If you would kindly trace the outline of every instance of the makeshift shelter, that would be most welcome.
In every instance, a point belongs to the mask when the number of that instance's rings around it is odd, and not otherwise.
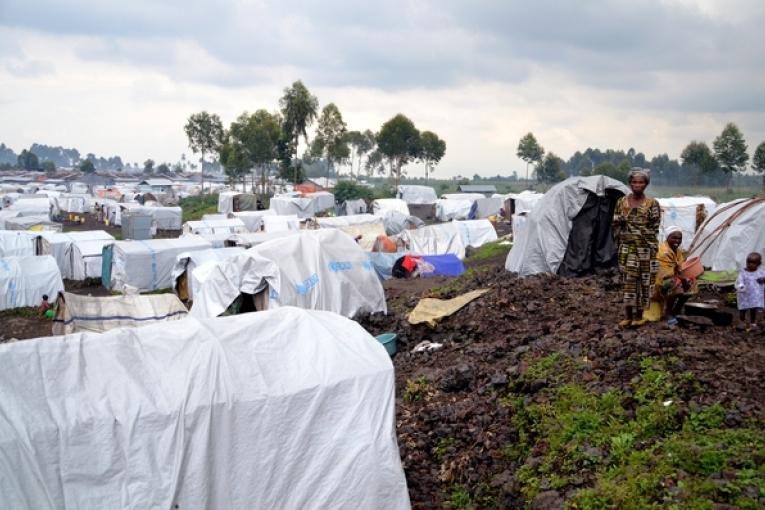
[[[59,215],[69,213],[84,213],[89,211],[89,207],[88,200],[82,195],[62,195],[49,199],[53,207],[53,215]]]
[[[149,212],[152,215],[154,224],[158,230],[181,230],[182,226],[182,207],[166,207],[159,205],[144,205],[142,210]]]
[[[398,185],[398,191],[397,198],[401,199],[409,205],[416,205],[435,204],[437,200],[437,196],[435,191],[431,186],[411,185]]]
[[[37,234],[32,232],[24,231],[12,231],[0,230],[0,258],[15,256],[34,256],[36,253],[36,240]]]
[[[686,250],[690,247],[696,232],[706,218],[715,211],[717,204],[709,197],[700,196],[696,197],[683,197],[661,198],[657,199],[660,205],[662,212],[661,224],[659,234],[659,241],[666,240],[667,230],[670,226],[676,226],[682,228],[683,238],[681,247]]]
[[[175,239],[163,239],[118,241],[104,249],[102,272],[102,284],[107,288],[123,291],[130,287],[142,292],[173,287],[172,271],[179,253],[208,249],[212,247],[210,243],[198,236],[186,236]]]
[[[498,215],[504,204],[503,200],[500,198],[489,197],[491,198],[481,198],[474,201],[469,213],[468,219],[480,219]]]
[[[237,192],[219,192],[218,211],[219,213],[228,214],[234,212],[257,210],[257,196],[253,194]]]
[[[742,199],[719,205],[716,210],[700,227],[689,250],[689,256],[696,256],[701,257],[703,265],[710,268],[714,271],[740,270],[744,267],[747,255],[753,251],[765,255],[765,196],[753,199]]]
[[[47,215],[45,216],[20,216],[13,218],[7,218],[5,221],[5,230],[25,230],[37,232],[49,231],[54,232],[61,232],[63,228],[62,224],[50,221]]]
[[[231,234],[249,231],[242,220],[237,218],[231,218],[233,219],[212,220],[189,221],[183,224],[182,234]]]
[[[85,231],[61,233],[62,232],[42,232],[37,235],[37,253],[43,255],[52,255],[54,258],[62,274],[66,278],[70,278],[74,272],[73,267],[73,245],[80,242],[103,241],[105,245],[114,241],[114,237],[105,231],[101,230],[95,231]],[[100,276],[100,267],[97,272]],[[92,250],[84,250],[89,253]],[[100,260],[100,252],[98,255]]]
[[[374,244],[378,236],[387,234],[382,218],[369,214],[360,214],[356,215],[322,218],[317,218],[316,220],[320,228],[337,228],[356,240],[358,245],[365,251],[371,251]]]
[[[460,233],[463,243],[465,247],[469,246],[475,248],[477,248],[489,242],[496,241],[498,238],[494,227],[491,222],[485,219],[474,220],[455,221]]]
[[[52,335],[60,335],[81,332],[102,332],[118,328],[128,327],[132,328],[146,326],[159,322],[182,319],[189,313],[182,302],[174,294],[142,295],[137,294],[105,297],[94,297],[60,292],[55,304],[56,313],[53,321]]]
[[[0,258],[0,310],[36,306],[40,304],[43,295],[48,295],[51,300],[60,292],[64,290],[61,274],[54,258],[50,256],[25,256],[21,257],[10,257]],[[0,488],[3,483],[0,479]]]
[[[353,200],[348,200],[343,203],[342,210],[344,214],[349,216],[354,215],[363,214],[367,213],[368,209],[367,202],[363,199],[357,199]]]
[[[385,292],[365,252],[346,234],[336,229],[320,229],[278,239],[261,244],[241,254],[217,264],[215,268],[205,268],[205,275],[195,274],[200,282],[191,311],[192,316],[211,317],[219,315],[234,305],[241,312],[285,306],[297,306],[302,308],[331,311],[350,317],[362,312],[386,312]]]
[[[494,195],[495,198],[502,198],[504,203],[503,207],[505,211],[505,216],[510,217],[515,214],[521,214],[530,212],[536,204],[545,195],[543,194],[528,190],[525,190],[519,193],[511,193],[503,195]]]
[[[293,215],[302,219],[314,217],[319,213],[323,211],[334,207],[334,197],[331,193],[323,192],[319,192],[303,197],[277,196],[270,198],[269,207],[276,215],[285,216]]]
[[[288,231],[265,232],[256,232],[235,234],[228,237],[224,245],[228,247],[237,246],[247,249],[272,240],[294,235],[300,235],[302,231],[298,230],[286,230]]]
[[[28,198],[22,195],[14,202],[4,208],[8,210],[18,213],[18,216],[36,216],[49,218],[51,210],[50,198],[44,196],[38,196]]]
[[[418,229],[426,224],[418,217],[410,215],[406,215],[395,209],[390,209],[377,216],[382,219],[386,234],[390,236],[397,235],[403,231],[409,229]]]
[[[20,216],[20,212],[6,209],[0,209],[0,230],[5,230],[5,222],[9,219],[16,218]]]
[[[89,240],[87,241],[77,241],[72,244],[69,268],[61,274],[65,278],[77,281],[82,281],[89,278],[95,278],[100,279],[102,275],[102,255],[104,247],[115,242],[111,240]]]
[[[102,333],[83,333],[0,345],[0,436],[2,440],[0,463],[2,497],[5,508],[50,510],[64,508],[211,508],[377,508],[408,510],[409,496],[396,442],[395,424],[394,369],[386,350],[358,324],[332,313],[286,308],[262,313],[201,320],[190,318],[138,328],[121,328]]]
[[[451,200],[468,200],[472,202],[476,200],[481,199],[487,197],[482,193],[452,193],[450,194],[442,194],[441,197],[442,199]]]
[[[206,264],[213,264],[235,256],[245,251],[243,247],[226,247],[224,248],[199,250],[191,252],[185,252],[177,255],[175,264],[173,268],[172,275],[174,283],[173,288],[180,299],[184,301],[192,300],[195,292],[199,286],[199,281],[192,276],[195,270]]]
[[[304,196],[313,200],[314,204],[314,209],[316,213],[317,213],[332,209],[335,207],[335,199],[333,194],[327,191],[317,191],[312,193],[306,193]]]
[[[437,201],[435,208],[435,215],[438,220],[444,222],[454,220],[461,220],[468,219],[476,199],[463,199],[451,198],[447,199],[443,198]]]
[[[268,215],[262,217],[263,226],[263,230],[268,233],[288,231],[295,231],[300,230],[300,221],[298,215]]]
[[[399,238],[404,241],[407,251],[415,255],[431,255],[452,254],[463,260],[465,256],[465,245],[462,239],[462,234],[458,225],[454,222],[427,226],[414,230],[405,230],[400,234]]]
[[[386,211],[391,210],[397,211],[406,216],[410,215],[409,209],[407,205],[403,200],[395,198],[389,199],[377,199],[372,202],[372,210],[374,215],[380,216],[384,216]]]
[[[265,209],[267,210],[247,211],[229,213],[229,218],[237,218],[243,222],[249,232],[257,232],[263,229],[263,216],[275,216],[276,212],[270,209]]]
[[[601,175],[585,177],[571,177],[553,186],[536,205],[524,228],[515,235],[513,248],[506,259],[506,269],[522,276],[546,272],[569,276],[585,274],[600,268],[613,267],[616,263],[616,248],[613,240],[611,226],[616,200],[630,191],[619,181]]]

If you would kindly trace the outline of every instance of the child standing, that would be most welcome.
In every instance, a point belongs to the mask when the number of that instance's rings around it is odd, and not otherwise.
[[[754,252],[747,255],[745,268],[740,272],[735,285],[737,293],[737,303],[740,314],[740,320],[745,323],[747,312],[749,310],[749,328],[757,328],[756,320],[757,312],[765,306],[765,271],[760,269],[762,262],[762,256],[758,253]]]

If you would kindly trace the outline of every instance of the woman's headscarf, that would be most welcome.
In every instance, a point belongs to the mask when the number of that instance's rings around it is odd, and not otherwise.
[[[650,170],[646,169],[634,167],[630,172],[628,176],[628,183],[634,178],[639,176],[645,179],[646,184],[650,184]]]
[[[671,234],[678,232],[682,234],[682,230],[679,226],[674,225],[667,227],[665,230],[666,236],[664,237],[668,238]]]

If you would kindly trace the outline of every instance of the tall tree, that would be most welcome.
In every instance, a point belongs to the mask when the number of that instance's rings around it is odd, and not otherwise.
[[[395,185],[397,190],[400,180],[402,167],[418,157],[420,152],[420,134],[412,121],[402,114],[398,114],[383,125],[377,137],[378,151],[387,158],[390,165],[390,169],[395,179]]]
[[[329,103],[324,107],[318,120],[317,130],[312,149],[312,155],[316,157],[324,157],[327,163],[327,184],[330,172],[334,169],[335,162],[341,163],[346,160],[350,154],[347,137],[347,126],[342,117],[342,114],[334,103]]]
[[[81,161],[79,165],[79,170],[83,173],[87,174],[91,174],[95,172],[97,170],[96,169],[91,159],[86,159],[82,161]]]
[[[299,165],[298,150],[299,139],[302,136],[308,145],[307,129],[313,123],[317,116],[318,110],[318,99],[310,93],[306,86],[299,80],[292,84],[292,86],[284,89],[284,95],[280,100],[280,105],[284,126],[284,132],[289,133],[294,153],[294,177],[293,181],[297,183]]]
[[[347,132],[346,139],[351,149],[351,177],[354,178],[354,165],[356,168],[356,180],[360,176],[363,157],[373,149],[375,144],[374,135],[369,129],[364,132],[354,131]],[[357,161],[356,165],[353,164]]]
[[[230,184],[234,184],[239,178],[244,179],[244,177],[252,166],[246,150],[241,142],[232,137],[226,137],[223,143],[219,146],[218,151],[219,159],[224,169],[224,172],[229,179]]]
[[[187,121],[184,129],[189,141],[189,145],[193,153],[199,153],[201,157],[201,190],[204,194],[204,164],[206,155],[216,155],[223,138],[223,127],[220,119],[218,115],[203,111],[191,115]]]
[[[144,163],[144,168],[143,172],[149,175],[153,174],[155,162],[151,159],[147,159]],[[86,160],[89,161],[91,160]]]
[[[538,165],[537,176],[541,182],[552,183],[562,181],[567,176],[563,170],[564,161],[554,153],[550,152],[545,157],[541,164]]]
[[[704,142],[692,141],[685,147],[680,156],[682,161],[685,166],[695,168],[697,176],[713,174],[718,168],[718,163],[708,145]],[[696,179],[696,184],[700,185],[700,180]]]
[[[757,172],[762,174],[763,178],[763,188],[765,188],[765,142],[761,142],[756,148],[752,160],[752,169]]]
[[[713,144],[715,155],[722,171],[726,173],[727,179],[727,188],[731,190],[732,179],[733,173],[745,171],[749,156],[747,153],[747,145],[739,128],[733,123],[728,123],[724,128],[722,132],[715,140]]]
[[[527,164],[526,171],[526,179],[528,182],[528,174],[529,164],[534,163],[540,163],[544,155],[544,149],[537,141],[533,133],[529,132],[520,139],[517,151],[517,156]]]
[[[426,185],[428,182],[429,174],[445,155],[446,145],[445,141],[441,139],[434,133],[430,131],[423,131],[420,136],[420,148],[419,159],[425,164],[425,171]]]
[[[268,172],[272,164],[278,157],[278,145],[282,135],[280,116],[276,113],[272,114],[261,108],[251,115],[244,113],[231,125],[227,135],[229,139],[237,142],[236,150],[243,150],[246,157],[250,164],[250,168],[256,168],[260,175],[260,189],[261,199],[264,204],[267,194],[267,180]],[[234,152],[234,167],[238,169],[241,162],[237,160],[241,155]]]
[[[35,171],[39,170],[39,161],[38,157],[34,152],[24,149],[18,156],[17,160],[18,166],[26,170],[31,170]]]

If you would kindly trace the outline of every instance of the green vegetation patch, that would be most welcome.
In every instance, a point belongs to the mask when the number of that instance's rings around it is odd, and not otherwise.
[[[183,222],[200,220],[205,214],[216,214],[218,211],[218,194],[207,194],[194,196],[184,198],[180,200],[179,204],[182,209],[182,220]]]
[[[513,244],[505,240],[497,240],[483,245],[473,254],[469,258],[470,261],[478,261],[492,259],[505,255],[509,252]]]

